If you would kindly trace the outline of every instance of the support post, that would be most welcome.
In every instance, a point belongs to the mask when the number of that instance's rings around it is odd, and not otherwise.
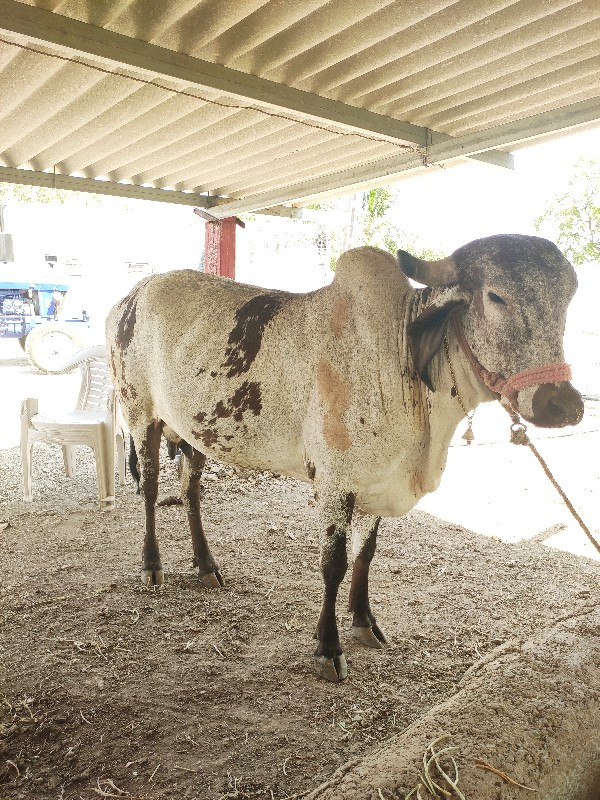
[[[205,220],[205,273],[235,279],[236,226],[245,227],[245,223],[234,216],[222,219],[216,219],[202,209],[195,208],[193,212]]]

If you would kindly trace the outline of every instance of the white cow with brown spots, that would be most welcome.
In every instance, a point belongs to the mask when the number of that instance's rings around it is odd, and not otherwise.
[[[158,488],[160,432],[181,443],[185,458],[181,491],[192,534],[195,565],[205,586],[224,584],[205,538],[200,515],[199,482],[206,456],[242,467],[274,471],[314,483],[320,522],[321,566],[326,591],[317,628],[316,662],[323,677],[339,681],[348,674],[335,619],[336,591],[347,569],[346,538],[354,512],[354,563],[350,593],[354,636],[369,646],[380,647],[386,640],[369,607],[368,576],[380,517],[405,515],[423,495],[436,489],[444,469],[449,442],[461,417],[480,403],[501,398],[534,424],[556,427],[578,423],[584,410],[580,396],[571,385],[562,347],[566,310],[577,285],[573,268],[551,242],[535,237],[505,235],[470,242],[443,261],[425,262],[400,251],[397,260],[377,248],[360,248],[341,255],[332,285],[305,295],[268,291],[191,271],[177,271],[144,279],[112,310],[107,323],[107,342],[112,375],[139,456],[147,519],[141,578],[150,585],[164,582],[155,529],[155,505]],[[405,273],[429,288],[412,289]]]

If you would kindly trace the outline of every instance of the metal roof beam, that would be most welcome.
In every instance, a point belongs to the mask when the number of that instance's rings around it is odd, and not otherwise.
[[[107,180],[86,178],[64,175],[59,173],[36,171],[28,169],[21,169],[0,166],[0,182],[38,186],[47,188],[77,191],[172,203],[210,208],[216,199],[204,195],[116,182]]]
[[[107,180],[82,178],[55,173],[5,167],[0,166],[0,183],[4,182],[22,185],[29,185],[55,189],[78,191],[162,202],[201,207],[210,209],[218,198],[186,192],[127,184]],[[304,213],[303,209],[285,205],[274,205],[263,209],[256,209],[254,213],[273,216],[301,219]]]
[[[434,141],[427,151],[425,159],[412,155],[392,157],[353,168],[236,200],[219,200],[210,212],[219,217],[251,211],[284,202],[302,202],[310,199],[368,188],[405,177],[406,173],[422,170],[427,166],[472,156],[476,154],[490,155],[494,148],[513,146],[558,131],[565,131],[587,123],[600,120],[600,96],[562,108],[453,139]]]
[[[246,102],[250,101],[275,113],[291,113],[297,121],[310,121],[317,125],[329,125],[348,132],[402,145],[425,147],[430,139],[431,132],[422,127],[278,83],[181,53],[54,13],[42,8],[10,0],[0,0],[0,32],[45,44],[51,44],[71,56],[75,54],[94,57],[117,67],[128,67],[148,73],[150,81],[158,76],[184,82],[188,86],[215,90]],[[487,157],[483,159],[499,165],[510,167],[509,154],[499,153],[492,159]]]

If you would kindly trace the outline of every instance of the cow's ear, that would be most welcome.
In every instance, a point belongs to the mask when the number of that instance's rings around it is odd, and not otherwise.
[[[412,322],[408,325],[407,332],[410,351],[419,376],[431,391],[435,391],[428,369],[429,364],[442,345],[448,323],[452,316],[460,307],[465,305],[465,299],[447,301],[442,306],[431,305]]]

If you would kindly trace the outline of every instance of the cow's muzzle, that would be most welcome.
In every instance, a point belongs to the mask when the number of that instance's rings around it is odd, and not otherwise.
[[[577,424],[581,421],[584,411],[583,401],[579,392],[573,387],[569,381],[563,381],[558,383],[546,383],[537,387],[531,400],[532,417],[528,420],[540,427],[557,428]]]

